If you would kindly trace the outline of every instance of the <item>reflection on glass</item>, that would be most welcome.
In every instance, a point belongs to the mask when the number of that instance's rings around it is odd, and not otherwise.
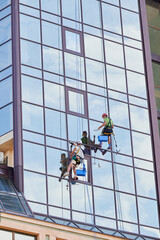
[[[37,79],[33,78],[23,75],[22,75],[21,79],[22,83],[22,100],[30,102],[41,105],[43,105],[42,88],[42,81]]]
[[[12,49],[11,45],[11,41],[10,41],[6,43],[1,46],[0,47],[0,64],[1,62],[0,67],[0,71],[12,64],[12,52],[11,54]]]
[[[128,89],[129,94],[131,94],[137,96],[146,98],[147,97],[146,92],[146,85],[145,76],[141,74],[139,74],[129,71],[127,71],[127,75]]]
[[[103,88],[96,86],[88,84],[87,83],[87,88],[88,92],[93,93],[104,96],[105,98],[107,96],[107,92],[106,88]]]
[[[27,0],[20,0],[20,4],[21,3],[37,8],[39,8],[39,0],[31,0],[33,1]]]
[[[152,238],[150,239],[153,239],[153,237],[158,238],[160,238],[160,233],[159,229],[150,228],[148,227],[140,226],[140,232],[142,235],[151,236]]]
[[[84,114],[84,95],[76,92],[70,91],[68,91],[69,97],[69,109],[70,111],[82,114]]]
[[[55,147],[67,150],[67,142],[60,139],[55,138],[51,137],[46,137],[46,145],[53,147]]]
[[[153,162],[146,161],[139,159],[134,158],[134,163],[135,167],[148,170],[154,171],[153,164]]]
[[[84,222],[89,224],[93,224],[93,215],[86,214],[73,211],[72,212],[72,216],[73,220],[79,221],[80,222]]]
[[[64,91],[64,87],[53,83],[45,82],[44,83],[45,100],[45,106],[48,107],[56,109],[61,110],[61,111],[65,109]]]
[[[146,225],[154,227],[159,228],[158,214],[157,207],[157,201],[152,200],[138,197],[138,204],[139,214],[139,218],[140,224]]]
[[[65,209],[53,207],[49,207],[49,215],[63,218],[68,219],[70,219],[70,211]]]
[[[130,132],[129,130],[121,129],[123,128],[114,127],[114,129],[113,129],[116,136],[116,140],[121,153],[124,154],[131,155],[131,147]],[[123,138],[123,142],[122,140]]]
[[[41,45],[31,42],[25,40],[21,40],[21,59],[22,63],[28,65],[33,66],[39,68],[41,68]]]
[[[126,63],[126,65],[127,69],[134,70],[134,71],[144,73],[144,68],[143,55],[142,51],[128,47],[125,47]]]
[[[148,103],[146,99],[145,101],[144,99],[131,96],[129,96],[129,102],[132,104],[138,105],[146,108],[148,107]]]
[[[66,80],[66,84],[67,86],[81,90],[84,90],[85,92],[86,88],[85,83],[84,83],[81,81],[77,81],[73,79],[68,78],[64,79]]]
[[[44,146],[39,145],[26,142],[23,142],[23,158],[24,168],[29,170],[41,172],[45,173],[45,155]]]
[[[137,212],[136,201],[135,196],[130,195],[121,193],[116,192],[116,199],[119,204],[117,204],[117,211],[118,219],[121,220],[125,221],[129,221],[137,223]]]
[[[84,29],[83,28],[84,32],[89,33],[92,35],[96,35],[97,36],[102,37],[102,31],[100,29],[83,24],[85,25],[83,25]]]
[[[138,12],[138,1],[136,0],[121,0],[121,5],[124,9],[125,8]]]
[[[45,21],[42,21],[42,32],[43,44],[51,46],[56,48],[60,48],[61,50],[62,46],[61,31],[61,27],[55,24],[50,23]]]
[[[1,71],[3,72],[0,72],[0,80],[1,80],[7,77],[12,74],[12,66],[9,67],[5,69]]]
[[[88,93],[88,101],[89,113],[89,117],[96,120],[103,121],[102,116],[102,115],[105,111],[106,113],[108,108],[107,105],[107,100],[106,98],[91,94]]]
[[[138,233],[138,225],[128,223],[124,222],[118,221],[118,229],[122,231],[125,231],[134,233]]]
[[[56,0],[41,0],[41,9],[58,15],[60,14],[60,2]]]
[[[1,230],[0,231],[0,239],[7,240],[12,240],[12,232]]]
[[[136,179],[137,193],[139,195],[148,197],[152,198],[156,198],[155,180],[155,178],[154,173],[141,170],[137,169],[135,171],[136,175]]]
[[[32,17],[21,14],[20,15],[20,36],[23,38],[25,38],[33,41],[40,42],[40,20]]]
[[[49,81],[61,84],[64,84],[64,77],[62,77],[59,75],[47,72],[44,71],[44,79]]]
[[[7,78],[8,79],[2,81],[1,83],[0,81],[0,109],[3,105],[4,106],[12,101],[12,77],[11,77]]]
[[[47,214],[47,206],[45,205],[40,204],[31,202],[29,202],[29,206],[30,206],[33,212],[39,212],[37,213]]]
[[[93,209],[92,194],[92,190],[91,186],[84,184],[85,185],[81,184],[77,185],[72,185],[72,206],[73,210],[84,211],[91,214],[93,213]]]
[[[128,128],[129,126],[129,121],[128,106],[127,104],[112,100],[109,100],[110,110],[110,115],[113,121],[113,124],[121,126]]]
[[[108,63],[122,67],[124,67],[124,62],[123,49],[122,45],[108,41],[105,40],[105,46],[106,62]]]
[[[4,0],[6,1],[1,1],[0,8],[0,10],[4,8],[10,4],[11,4],[11,0]]]
[[[23,103],[22,106],[23,125],[23,128],[26,129],[33,131],[42,133],[44,132],[43,119],[43,108],[29,104]]]
[[[56,49],[51,48],[47,47],[43,47],[43,59],[44,69],[48,71],[54,72],[59,74],[63,74],[63,65],[62,56],[62,52]]]
[[[0,21],[0,33],[1,31],[0,38],[0,45],[5,42],[11,38],[11,16],[9,16]]]
[[[81,21],[81,11],[80,0],[62,0],[62,14],[64,17],[73,19],[77,21]]]
[[[94,188],[94,192],[95,210],[95,214],[107,217],[110,217],[115,218],[115,210],[114,195],[113,191],[110,191],[108,190],[95,187]],[[104,200],[105,198],[105,202]]]
[[[81,57],[71,54],[65,53],[65,72],[66,76],[74,78],[79,80],[83,80],[83,82],[85,78],[84,71],[84,59]]]
[[[140,40],[141,40],[141,35],[140,26],[139,15],[130,11],[127,11],[122,9],[122,14],[123,30],[123,34],[126,36]]]
[[[5,107],[0,110],[0,119],[1,123],[0,126],[0,136],[12,130],[13,128],[13,108],[11,103],[10,105],[9,105]]]
[[[142,42],[128,38],[129,37],[124,37],[124,44],[129,46],[137,48],[142,49]]]
[[[65,114],[60,112],[47,109],[45,110],[45,114],[46,120],[45,118],[46,124],[46,134],[49,135],[57,137],[64,138],[65,140],[66,136],[66,121]],[[63,125],[63,131],[61,130],[62,128]]]
[[[60,24],[60,17],[57,16],[50,13],[44,12],[42,10],[41,14],[41,18],[45,20],[47,20],[54,23]]]
[[[133,145],[134,156],[137,157],[144,159],[151,160],[152,162],[152,152],[151,141],[151,137],[147,135],[139,133],[133,132],[132,131]]]
[[[148,110],[146,109],[141,108],[134,106],[130,105],[130,111],[131,119],[131,123],[132,129],[139,131],[140,131],[148,133],[150,132],[149,125],[149,121]]]
[[[112,190],[113,186],[113,179],[112,168],[112,164],[108,162],[102,161],[97,159],[96,162],[96,164],[94,164],[95,162],[95,160],[92,160],[92,164],[93,178],[93,184],[99,186],[109,188],[111,188]]]
[[[60,183],[58,180],[58,178],[48,177],[48,198],[49,204],[62,207],[69,208],[70,206],[69,192],[66,187],[67,182],[66,180],[62,180]]]
[[[77,33],[66,30],[65,33],[66,45],[66,49],[80,53],[81,52],[80,41],[80,35]]]
[[[71,115],[68,114],[68,128],[69,140],[74,141],[76,141],[82,138],[82,133],[83,131],[87,131],[88,133],[88,128],[87,119],[79,117],[78,117]]]
[[[127,95],[122,93],[110,90],[108,90],[109,99],[110,98],[111,98],[119,100],[124,102],[128,102]]]
[[[22,65],[21,66],[21,73],[28,74],[26,75],[34,76],[38,78],[42,78],[42,71],[40,70],[29,67]]]
[[[108,219],[106,218],[96,217],[96,225],[103,227],[107,227],[106,226],[109,228],[115,229],[116,227],[116,221],[114,220]]]
[[[125,75],[125,71],[122,69],[107,65],[107,75],[108,87],[112,89],[124,92],[126,92],[126,84]]]
[[[99,1],[93,0],[82,0],[83,16],[83,21],[84,23],[98,27],[101,27],[101,22],[100,9],[100,5]]]
[[[31,141],[37,143],[44,144],[44,135],[39,134],[30,132],[28,131],[23,131],[23,139],[26,140]]]
[[[90,35],[84,34],[84,38],[85,52],[86,57],[92,58],[100,61],[103,61],[104,57],[103,56],[103,48],[102,39],[95,37]]]
[[[118,154],[115,155],[114,153],[114,162],[119,163],[125,164],[126,165],[133,166],[133,162],[132,158],[124,155]]]
[[[104,29],[121,34],[121,27],[120,14],[120,10],[119,8],[108,4],[102,3],[103,22],[103,25]],[[112,22],[111,20],[112,18]]]
[[[67,158],[68,156],[67,152],[60,150],[47,147],[47,172],[48,174],[56,176],[60,176],[61,174],[61,170],[60,172],[59,167],[61,167],[60,161],[61,159],[61,154],[63,153],[67,154],[66,155]]]
[[[135,191],[134,186],[134,181],[133,168],[132,168],[125,166],[117,164],[114,164],[114,168],[115,182],[115,186],[116,190],[129,193],[133,193],[134,195]],[[127,182],[126,180],[127,178]]]
[[[35,201],[43,203],[46,203],[46,179],[45,175],[43,175],[26,171],[24,171],[24,193],[25,197],[29,200]]]
[[[40,18],[40,11],[34,8],[32,8],[28,6],[22,5],[20,3],[20,12],[23,13],[27,14],[31,16],[36,16],[34,17]]]
[[[86,60],[86,64],[87,80],[88,82],[101,86],[106,87],[105,70],[104,65],[105,64],[101,63],[87,59]]]
[[[63,18],[62,20],[63,24],[63,26],[64,26],[77,30],[82,31],[82,24],[78,22]]]
[[[114,33],[109,33],[111,32],[104,31],[104,38],[110,40],[117,42],[122,43],[122,36],[118,35]]]

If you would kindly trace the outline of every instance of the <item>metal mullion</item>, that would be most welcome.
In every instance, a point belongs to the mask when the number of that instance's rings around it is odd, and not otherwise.
[[[13,99],[12,102],[10,102],[5,105],[1,107],[0,106],[0,110],[1,110],[6,107],[12,104],[13,103]]]
[[[82,0],[80,0],[80,9],[81,13],[82,29],[82,39],[83,43],[80,43],[83,45],[84,61],[84,68],[85,80],[86,96],[86,102],[87,118],[88,132],[88,136],[90,140],[90,130],[89,117],[88,100],[88,90],[87,81],[86,64],[85,50],[84,37],[84,30],[83,13]],[[93,225],[96,225],[95,216],[95,206],[94,193],[93,182],[93,178],[92,161],[92,153],[89,157],[89,163],[88,163],[90,180],[92,196],[93,216],[92,214],[93,218]],[[91,142],[89,142],[90,148],[90,152],[91,150]],[[86,187],[88,187],[87,185]]]
[[[11,67],[12,67],[12,64],[8,66],[1,70],[0,73],[6,70]],[[11,39],[12,41],[12,38]]]
[[[40,18],[40,36],[41,52],[41,60],[42,68],[41,66],[42,70],[41,68],[42,74],[42,87],[43,103],[43,117],[44,133],[44,142],[45,158],[45,175],[46,185],[45,183],[46,187],[46,199],[47,209],[47,213],[49,216],[48,200],[48,185],[47,168],[47,155],[46,138],[46,126],[45,122],[46,124],[45,117],[45,102],[44,85],[44,77],[43,60],[43,47],[42,42],[43,44],[42,37],[42,26],[41,9],[41,0],[39,0],[39,8],[40,16],[39,14]]]
[[[2,18],[1,17],[0,22],[9,16],[11,16],[11,13],[8,14]]]
[[[0,80],[0,83],[9,78],[12,77],[12,74],[11,74],[6,77]]]
[[[11,41],[12,44],[12,36],[11,38],[1,44],[0,43],[0,47]],[[3,71],[2,69],[1,71]],[[8,66],[7,67],[8,69]]]
[[[158,154],[159,150],[159,146],[155,143],[158,137],[158,141],[159,139],[159,134],[155,131],[157,130],[156,126],[153,125],[155,122],[153,118],[154,118],[154,101],[152,104],[151,101],[153,101],[152,92],[152,88],[151,90],[149,89],[153,87],[152,86],[149,82],[149,76],[152,75],[151,80],[151,81],[154,80],[153,77],[152,69],[150,69],[151,65],[149,60],[147,59],[148,55],[150,59],[150,55],[148,53],[147,45],[149,45],[149,41],[147,42],[146,40],[146,43],[143,41],[143,50],[144,68],[145,72],[147,89],[149,106],[150,127],[151,137],[151,143],[152,153],[154,161],[153,160],[154,170],[154,177],[156,190],[157,202],[157,211],[159,223],[159,229],[160,227],[160,201],[160,190],[159,185],[160,181],[158,175],[159,171],[158,173],[159,168],[158,159],[159,155]],[[146,27],[148,31],[148,24],[146,14],[146,9],[145,0],[141,1],[139,1],[139,6],[141,31],[141,35],[143,40],[147,36],[149,39],[149,35],[147,30],[146,32]],[[155,97],[154,95],[154,99],[155,101]],[[145,13],[145,17],[144,15]],[[142,24],[143,22],[143,26]],[[148,70],[147,68],[148,66]],[[152,105],[152,109],[151,107]]]
[[[66,126],[66,132],[67,142],[67,146],[68,158],[70,154],[69,153],[69,141],[68,126],[67,109],[66,105],[69,103],[67,101],[66,88],[65,71],[65,60],[64,51],[65,45],[63,37],[62,38],[62,54],[63,68],[64,82],[64,86],[65,102],[65,110]],[[61,30],[61,36],[63,36],[63,24],[62,15],[63,17],[62,12],[62,0],[59,0],[60,14],[59,18],[60,16]],[[69,180],[69,190],[70,206],[70,217],[72,220],[72,194],[71,183]]]
[[[134,159],[133,143],[132,138],[131,119],[130,108],[129,99],[129,95],[127,95],[128,105],[128,113],[129,119],[130,133],[131,149],[132,154],[133,168],[133,175],[134,183],[135,195],[134,195],[135,197],[136,207],[137,216],[138,230],[140,234],[139,216],[138,201],[137,195],[136,178],[135,170]],[[122,14],[121,1],[120,3],[120,17],[122,32],[122,39],[124,59],[125,74],[126,82],[126,88],[128,94],[128,87],[127,70],[126,63],[125,46],[124,42],[123,27]],[[139,17],[139,14],[138,15]],[[143,50],[142,51],[143,53]]]

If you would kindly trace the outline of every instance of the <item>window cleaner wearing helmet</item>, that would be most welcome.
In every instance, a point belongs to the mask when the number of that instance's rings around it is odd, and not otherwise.
[[[74,148],[72,152],[71,153],[71,162],[68,167],[67,172],[64,176],[64,177],[69,176],[69,171],[70,173],[71,168],[73,168],[74,175],[74,179],[77,180],[78,180],[77,174],[76,173],[76,169],[80,164],[81,163],[83,162],[84,158],[84,153],[81,147],[79,146],[81,146],[81,142],[79,141],[75,143],[74,144]]]
[[[102,116],[102,117],[104,121],[104,122],[99,128],[98,126],[98,130],[102,128],[103,127],[104,127],[102,131],[101,135],[105,135],[103,136],[107,135],[108,137],[108,149],[111,149],[111,141],[110,137],[113,132],[113,121],[108,117],[106,113],[105,112]]]

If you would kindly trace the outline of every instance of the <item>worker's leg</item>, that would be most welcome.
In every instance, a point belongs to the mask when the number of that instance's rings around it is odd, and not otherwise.
[[[76,170],[75,165],[73,165],[73,170],[75,176],[76,174]]]
[[[73,165],[74,165],[73,160],[72,161],[69,165],[67,169],[67,173],[63,175],[65,176],[63,177],[69,176],[69,173]]]
[[[111,149],[111,138],[109,134],[108,139],[108,149]]]

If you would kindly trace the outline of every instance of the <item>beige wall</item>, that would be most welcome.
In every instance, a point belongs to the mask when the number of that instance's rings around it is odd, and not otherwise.
[[[9,167],[13,167],[14,166],[13,151],[13,131],[10,132],[0,137],[0,152],[3,152],[4,154],[4,158],[8,157],[8,165]]]
[[[94,233],[89,231],[68,227],[56,224],[33,219],[25,217],[16,216],[11,214],[1,213],[0,218],[0,228],[3,229],[10,230],[37,236],[37,240],[47,240],[48,238],[46,237],[48,234],[50,240],[93,240],[97,239],[102,240],[118,240],[123,239],[118,237],[114,237],[98,233]]]

